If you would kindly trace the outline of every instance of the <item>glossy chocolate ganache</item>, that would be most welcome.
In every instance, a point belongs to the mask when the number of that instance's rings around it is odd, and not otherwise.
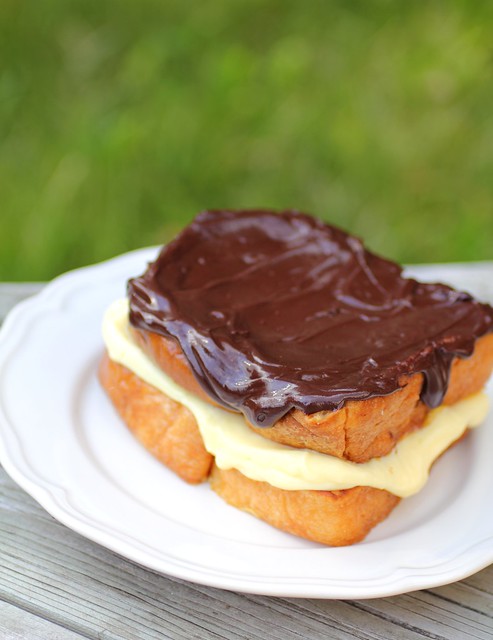
[[[244,413],[249,421],[259,426],[270,426],[295,406],[306,413],[340,409],[346,401],[386,395],[398,390],[400,376],[423,372],[422,400],[430,407],[438,406],[445,395],[452,358],[470,356],[477,338],[493,330],[493,308],[442,284],[425,284],[401,276],[401,267],[366,250],[360,240],[304,214],[288,211],[277,214],[269,211],[206,211],[200,215],[165,248],[142,276],[129,281],[130,319],[132,326],[177,340],[202,388],[218,403]]]

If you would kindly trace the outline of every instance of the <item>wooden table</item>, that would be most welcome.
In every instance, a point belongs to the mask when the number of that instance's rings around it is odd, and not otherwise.
[[[493,566],[455,584],[383,599],[354,601],[278,598],[248,595],[192,584],[145,569],[89,541],[55,521],[0,468],[0,639],[5,640],[74,640],[82,638],[127,640],[161,638],[184,639],[199,638],[257,639],[274,638],[281,640],[336,638],[378,639],[382,638],[493,639]],[[0,285],[0,320],[15,302],[39,290],[39,284]]]

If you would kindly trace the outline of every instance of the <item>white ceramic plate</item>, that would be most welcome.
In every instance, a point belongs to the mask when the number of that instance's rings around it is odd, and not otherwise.
[[[347,548],[326,548],[283,533],[223,503],[206,485],[189,487],[151,457],[132,437],[111,407],[96,379],[97,364],[103,349],[99,329],[103,311],[112,300],[125,294],[126,278],[141,273],[155,254],[155,249],[146,249],[62,276],[46,287],[39,295],[20,304],[7,318],[0,335],[0,460],[7,472],[53,516],[74,530],[121,555],[160,572],[215,587],[267,595],[333,598],[370,598],[435,586],[460,579],[493,562],[493,512],[490,507],[493,478],[493,418],[435,464],[429,483],[419,495],[403,501],[383,524],[377,527],[363,543]],[[417,268],[420,277],[450,281],[493,300],[493,265]]]

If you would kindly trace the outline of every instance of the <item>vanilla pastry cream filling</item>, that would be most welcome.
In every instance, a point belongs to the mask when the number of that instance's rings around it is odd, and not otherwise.
[[[443,406],[429,412],[425,426],[402,439],[388,455],[362,463],[355,463],[307,449],[297,449],[265,439],[250,429],[241,414],[234,414],[211,405],[179,386],[156,365],[135,342],[129,330],[128,300],[122,299],[114,302],[105,313],[103,324],[103,338],[110,358],[130,370],[147,383],[155,387],[177,402],[187,407],[195,417],[206,448],[215,458],[216,464],[223,469],[235,468],[250,479],[263,481],[284,490],[340,490],[362,485],[386,490],[400,497],[409,496],[419,491],[426,483],[431,465],[443,452],[469,428],[478,426],[486,417],[489,407],[488,396],[483,392],[477,393],[451,406]]]

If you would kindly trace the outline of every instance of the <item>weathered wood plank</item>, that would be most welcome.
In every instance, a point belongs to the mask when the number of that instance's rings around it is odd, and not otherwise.
[[[289,640],[303,638],[379,639],[393,637],[414,639],[423,638],[493,638],[492,594],[475,586],[476,576],[456,585],[434,590],[379,600],[352,602],[273,598],[240,594],[191,584],[144,569],[89,541],[60,525],[9,479],[2,469],[0,473],[0,598],[90,638],[120,639],[177,638],[237,638]],[[493,584],[493,566],[481,572],[484,584]],[[462,592],[468,594],[464,605],[460,600]]]
[[[23,640],[27,638],[45,640],[82,640],[83,636],[63,628],[28,612],[13,606],[5,602],[0,602],[0,637],[3,640]]]
[[[458,640],[465,638],[475,638],[483,640],[490,640],[493,636],[493,618],[480,610],[483,605],[479,601],[475,609],[467,608],[460,603],[441,597],[432,590],[428,590],[394,597],[356,603],[355,606],[363,610],[398,622],[407,629],[417,629],[431,637],[442,637]]]
[[[44,283],[2,283],[0,286],[0,324],[13,306],[22,300],[40,291],[44,285]]]
[[[487,616],[493,619],[493,566],[475,575],[470,577],[466,580],[434,589],[432,593],[438,598],[446,601],[458,604],[463,608],[468,609],[472,612],[476,612]],[[482,589],[481,583],[485,583]]]

